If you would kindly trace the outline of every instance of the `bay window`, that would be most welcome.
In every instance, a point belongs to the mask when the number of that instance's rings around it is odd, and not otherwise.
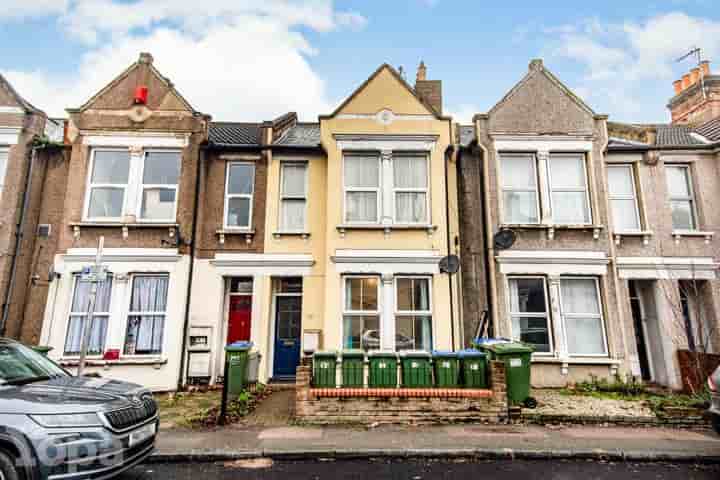
[[[307,163],[303,162],[282,162],[281,167],[280,217],[280,230],[284,232],[304,232],[306,228],[307,180]]]
[[[380,344],[379,277],[374,276],[364,277],[353,277],[344,278],[343,340],[343,348],[380,349]]]
[[[393,156],[393,194],[395,209],[395,222],[403,224],[428,224],[428,158],[425,154],[416,155],[404,154]]]
[[[255,172],[255,164],[247,162],[232,162],[227,164],[224,226],[228,228],[250,229],[252,218]]]
[[[169,278],[165,275],[137,275],[133,277],[130,303],[128,315],[124,352],[127,355],[162,354],[162,346],[167,310],[167,299]]]
[[[697,221],[695,207],[695,202],[690,173],[690,169],[689,165],[666,165],[665,169],[666,173],[667,184],[672,216],[672,225],[674,230],[697,230]]]
[[[395,346],[396,350],[432,350],[432,314],[430,296],[430,279],[425,277],[397,277],[395,281],[396,297],[395,310],[396,333]]]
[[[534,347],[536,353],[552,353],[552,347],[549,320],[546,283],[544,277],[518,277],[509,279],[510,301],[510,314],[512,326],[513,337],[517,340],[530,344]]]
[[[640,218],[633,169],[632,165],[611,165],[607,167],[609,197],[614,228],[615,232],[632,232],[641,230]]]
[[[180,154],[176,152],[156,151],[147,151],[145,155],[143,166],[142,195],[140,218],[145,220],[166,221],[173,221],[176,217],[177,194],[180,171]]]
[[[351,154],[344,157],[343,177],[345,196],[345,221],[349,223],[379,223],[380,201],[380,156],[375,154]]]
[[[90,293],[92,284],[81,279],[80,275],[75,275],[74,285],[64,351],[64,355],[79,355],[83,339],[84,329],[86,327]],[[106,280],[98,284],[97,288],[92,321],[89,327],[90,333],[87,351],[88,355],[100,355],[104,352],[110,314],[110,306],[113,283],[113,278],[109,275]]]
[[[585,356],[604,357],[608,355],[606,334],[601,307],[599,280],[595,277],[560,277],[557,281],[555,289],[548,288],[548,280],[542,276],[514,276],[508,278],[509,298],[509,309],[513,339],[527,343],[534,347],[536,354],[565,354],[572,358]],[[550,305],[558,305],[558,309],[551,313]],[[555,323],[551,319],[557,315]]]
[[[539,199],[537,181],[536,159],[534,155],[501,155],[501,168],[504,222],[510,224],[530,224],[539,223]]]

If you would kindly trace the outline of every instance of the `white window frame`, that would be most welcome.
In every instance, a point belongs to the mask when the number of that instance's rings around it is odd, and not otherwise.
[[[4,190],[6,177],[8,166],[10,159],[10,150],[8,147],[0,146],[0,156],[4,155],[5,159],[4,165],[0,169],[0,197]]]
[[[160,357],[165,354],[166,350],[168,327],[167,321],[168,317],[168,309],[170,302],[170,286],[171,278],[169,272],[143,272],[131,274],[127,282],[124,308],[124,323],[120,347],[120,353],[123,358],[149,358]],[[133,316],[162,316],[164,317],[163,324],[163,337],[160,353],[125,354],[125,349],[130,318]],[[166,303],[166,310],[163,312],[138,312],[130,310],[132,299],[134,280],[139,277],[164,277],[168,278],[168,289]]]
[[[255,162],[243,161],[229,161],[226,163],[224,213],[223,222],[224,229],[230,230],[247,231],[252,229],[253,223],[254,200],[256,173],[256,166]],[[232,165],[250,165],[252,168],[252,179],[251,183],[252,189],[249,194],[229,194],[230,172]],[[230,200],[235,198],[247,198],[249,201],[248,226],[244,226],[228,225],[228,217]]]
[[[285,233],[303,233],[307,232],[308,221],[307,216],[308,211],[307,207],[308,203],[309,177],[309,162],[304,160],[282,160],[280,164],[280,203],[278,211],[278,221],[279,231]],[[296,166],[301,165],[304,167],[304,195],[300,196],[296,195],[289,195],[284,193],[284,184],[285,166],[290,165]],[[283,207],[286,200],[296,201],[301,200],[304,202],[303,217],[303,227],[298,230],[288,229],[282,224],[283,214]]]
[[[540,275],[508,275],[506,285],[508,294],[507,297],[507,308],[510,319],[511,333],[511,338],[516,338],[516,332],[512,331],[513,319],[515,317],[545,318],[547,326],[550,347],[548,352],[536,352],[532,355],[542,357],[553,356],[556,354],[555,343],[555,334],[553,326],[550,298],[548,286],[548,281],[547,277]],[[510,282],[515,279],[537,279],[541,280],[543,284],[545,305],[546,313],[532,312],[514,312],[512,309],[512,303]]]
[[[668,199],[671,204],[674,201],[684,201],[690,203],[690,208],[692,224],[691,228],[676,228],[674,224],[672,227],[673,231],[697,231],[699,227],[697,207],[694,188],[693,185],[693,178],[690,165],[681,163],[669,163],[665,165],[665,169],[673,168],[685,170],[685,180],[687,184],[689,195],[677,197],[671,194],[668,187]]]
[[[83,210],[83,214],[84,220],[94,222],[110,221],[113,222],[122,221],[127,210],[128,198],[128,191],[133,181],[132,174],[133,169],[132,164],[133,160],[132,155],[127,148],[107,147],[91,147],[90,154],[90,161],[86,179],[85,198]],[[96,152],[114,152],[124,152],[128,154],[128,172],[127,183],[123,184],[93,183],[92,179],[96,158]],[[90,204],[93,188],[107,188],[118,189],[122,188],[123,192],[123,199],[120,216],[116,217],[90,217]]]
[[[542,217],[540,185],[538,170],[538,156],[534,153],[501,152],[498,154],[500,166],[499,173],[501,190],[500,201],[503,205],[502,219],[502,223],[508,225],[520,225],[524,224],[513,221],[510,221],[506,218],[507,210],[504,205],[504,196],[505,192],[535,193],[535,207],[537,221],[529,223],[532,225],[538,225],[542,223]],[[502,173],[503,165],[502,167],[503,158],[514,158],[512,157],[530,158],[533,171],[533,175],[535,179],[535,188],[531,189],[527,188],[525,189],[505,187],[504,175]]]
[[[428,275],[397,275],[393,277],[394,313],[393,321],[395,322],[395,331],[397,335],[397,317],[402,316],[426,316],[430,317],[431,343],[431,352],[435,347],[435,318],[433,314],[433,296],[432,283],[433,277]],[[401,279],[416,279],[426,280],[428,284],[428,310],[417,310],[409,311],[399,310],[398,293],[399,293],[397,283]],[[395,339],[393,339],[393,346],[395,349]]]
[[[342,312],[341,317],[342,333],[341,342],[342,348],[345,348],[346,331],[345,330],[345,316],[354,317],[377,316],[378,322],[378,337],[379,343],[378,350],[382,349],[383,328],[382,307],[383,292],[382,279],[380,275],[364,274],[366,275],[354,275],[351,274],[342,276]],[[353,279],[377,279],[377,310],[373,311],[369,310],[351,310],[347,309],[347,281]]]
[[[592,225],[593,221],[593,213],[590,200],[588,176],[587,165],[587,156],[585,152],[576,153],[570,152],[551,152],[548,157],[547,172],[547,186],[549,197],[547,200],[550,207],[552,221],[554,225]],[[553,202],[553,194],[556,193],[585,193],[586,206],[588,211],[588,222],[583,222],[561,223],[556,220]],[[580,158],[583,169],[584,188],[574,187],[553,187],[552,177],[551,173],[552,169],[551,165],[554,158]]]
[[[608,196],[611,205],[610,211],[613,212],[612,203],[615,200],[633,200],[634,210],[636,220],[638,226],[636,230],[620,230],[614,229],[615,233],[623,233],[627,232],[634,233],[642,231],[643,228],[642,221],[640,214],[639,201],[637,193],[635,173],[635,169],[633,164],[611,164],[607,165],[608,172],[612,169],[620,170],[621,169],[628,171],[632,189],[632,195],[612,194],[611,192],[610,177],[608,173]],[[618,220],[613,218],[614,222]]]
[[[558,303],[563,332],[565,347],[569,357],[573,358],[592,357],[590,358],[609,357],[608,341],[604,317],[604,311],[599,281],[599,277],[589,276],[561,276],[558,290],[559,294]],[[600,320],[602,335],[602,341],[605,353],[579,354],[569,353],[567,331],[568,319],[572,320],[574,318],[596,318]],[[595,285],[595,291],[599,313],[568,313],[564,312],[563,303],[563,293],[562,280],[592,280]]]
[[[139,174],[138,183],[139,195],[136,207],[136,216],[138,222],[147,223],[164,223],[175,222],[177,217],[178,196],[179,188],[179,183],[182,173],[182,151],[170,149],[159,149],[154,148],[144,150],[142,156],[142,163]],[[179,153],[179,159],[178,184],[144,184],[144,174],[147,157],[149,153]],[[147,219],[142,217],[142,212],[143,196],[146,189],[156,189],[173,190],[175,195],[173,214],[171,218],[163,219]]]
[[[68,331],[71,324],[71,318],[83,316],[87,322],[87,309],[81,312],[73,311],[73,302],[76,291],[81,280],[81,273],[77,272],[73,274],[73,284],[69,299],[68,312],[66,316],[67,322],[65,326],[65,334],[63,338],[62,351],[63,358],[78,358],[81,353],[67,353],[65,349],[66,348]],[[92,354],[88,353],[86,357],[93,358],[102,358],[108,346],[108,339],[111,338],[111,322],[113,314],[112,308],[115,294],[116,284],[114,277],[110,292],[110,298],[108,303],[110,310],[102,312],[93,311],[93,317],[103,317],[107,319],[106,334],[103,344],[103,351],[98,354]],[[113,274],[108,274],[111,278]]]
[[[345,151],[342,155],[342,162],[343,168],[341,173],[343,184],[343,223],[351,225],[379,225],[383,214],[382,209],[382,195],[383,177],[382,158],[380,152],[374,151]],[[346,157],[351,156],[375,156],[378,166],[378,187],[350,187],[345,184],[346,179],[344,174]],[[347,213],[347,200],[349,192],[371,193],[372,192],[376,193],[376,216],[375,220],[363,221],[354,221],[348,220]]]
[[[430,181],[431,177],[430,172],[430,155],[426,152],[394,152],[392,158],[393,165],[392,166],[392,214],[393,224],[398,225],[428,225],[430,222],[430,210],[431,206],[430,197]],[[426,164],[426,186],[423,188],[397,187],[394,182],[394,164],[395,158],[402,157],[413,157],[417,158],[421,156],[424,157]],[[396,198],[398,193],[425,193],[426,201],[426,217],[423,221],[417,222],[398,222],[397,216]]]

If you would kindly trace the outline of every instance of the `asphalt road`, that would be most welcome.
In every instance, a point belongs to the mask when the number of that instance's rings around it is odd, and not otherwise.
[[[368,461],[274,461],[266,459],[216,463],[168,464],[154,464],[142,465],[126,473],[117,480],[238,480],[253,479],[274,480],[309,479],[313,480],[330,479],[386,479],[401,480],[447,479],[530,480],[536,479],[551,480],[622,480],[626,479],[641,480],[679,479],[686,480],[720,480],[720,465],[702,465],[655,463],[618,463],[582,461],[487,461],[414,459],[400,460],[379,459]]]

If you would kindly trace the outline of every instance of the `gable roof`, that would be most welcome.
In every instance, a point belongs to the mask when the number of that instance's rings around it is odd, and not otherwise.
[[[341,111],[371,83],[381,72],[385,70],[389,71],[396,80],[422,105],[437,119],[444,119],[430,104],[425,101],[418,95],[413,87],[401,76],[399,72],[387,63],[383,63],[357,88],[329,115],[321,115],[321,118],[327,118],[336,116]]]
[[[33,105],[24,98],[17,92],[9,81],[0,73],[0,82],[10,94],[14,98],[21,108],[25,110],[26,113],[39,113],[44,114],[44,112]]]
[[[229,122],[211,122],[209,126],[209,131],[208,144],[216,146],[260,146],[261,140],[261,123]]]
[[[592,108],[573,92],[549,70],[544,65],[542,59],[532,59],[529,65],[528,71],[523,78],[510,89],[501,100],[494,105],[487,114],[492,114],[503,105],[507,102],[533,77],[537,75],[543,75],[547,78],[578,105],[582,109],[592,116],[596,115]]]
[[[123,80],[132,72],[143,65],[147,65],[151,73],[167,87],[178,99],[186,109],[194,113],[200,113],[192,107],[192,106],[180,93],[175,87],[173,83],[158,70],[153,64],[153,57],[148,53],[141,53],[138,60],[129,66],[104,87],[90,98],[81,106],[77,108],[68,108],[67,111],[71,113],[85,110],[91,106],[94,102],[117,85]]]

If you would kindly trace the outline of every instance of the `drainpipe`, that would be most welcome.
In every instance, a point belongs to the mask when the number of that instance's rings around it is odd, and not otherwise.
[[[0,320],[0,336],[4,336],[6,333],[7,320],[9,315],[10,305],[16,277],[18,257],[24,234],[25,220],[30,198],[29,191],[31,184],[32,174],[37,152],[36,147],[32,145],[27,157],[29,164],[25,178],[22,199],[22,208],[19,220],[16,226],[15,238],[16,238],[11,267],[11,272],[7,289],[5,294],[2,317]]]
[[[450,144],[445,151],[444,171],[445,191],[445,208],[447,255],[451,255],[451,244],[452,240],[450,236],[450,214],[449,201],[450,197],[449,192],[449,180],[448,175],[449,171],[448,164],[455,149],[453,141],[452,121],[448,119],[449,135]],[[451,341],[451,350],[455,352],[455,316],[453,299],[454,295],[452,281],[452,274],[448,273],[448,282],[450,302]]]
[[[485,260],[486,270],[486,285],[489,294],[488,299],[488,335],[491,337],[495,336],[495,316],[496,312],[497,296],[494,255],[494,245],[492,221],[489,205],[489,194],[490,190],[489,179],[489,158],[487,148],[481,143],[478,134],[477,146],[482,152],[483,171],[481,173],[482,177],[483,209],[485,216],[483,228],[486,236]],[[473,121],[477,132],[477,121]]]
[[[197,221],[199,206],[199,199],[201,166],[205,158],[205,153],[204,149],[200,148],[198,154],[198,160],[196,170],[194,200],[191,232],[191,236],[189,244],[190,248],[190,261],[185,303],[186,301],[181,348],[181,360],[178,379],[178,391],[184,387],[187,350],[187,336],[189,328],[190,308],[191,294],[193,285],[197,230]]]

